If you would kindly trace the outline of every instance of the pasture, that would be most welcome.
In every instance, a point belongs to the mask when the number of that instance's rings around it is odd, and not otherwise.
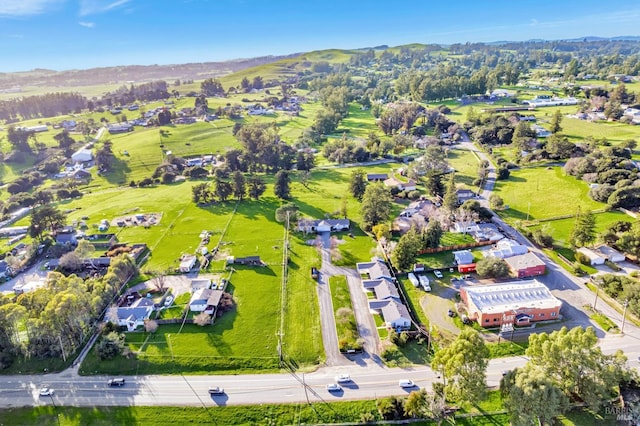
[[[498,180],[494,189],[495,193],[504,199],[504,203],[510,207],[497,213],[504,219],[512,223],[521,220],[539,220],[575,213],[578,206],[584,211],[602,209],[606,205],[595,201],[588,197],[588,184],[573,177],[565,175],[561,167],[533,167],[513,170],[508,180]]]

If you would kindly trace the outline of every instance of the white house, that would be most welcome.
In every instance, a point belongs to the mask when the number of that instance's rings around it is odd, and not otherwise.
[[[183,255],[181,259],[179,268],[180,272],[186,273],[190,272],[193,267],[195,266],[196,262],[196,256],[192,255]]]
[[[603,256],[608,260],[615,263],[622,262],[626,259],[625,255],[610,247],[605,245],[602,245],[595,248],[594,251],[599,254]]]
[[[337,232],[347,230],[350,228],[350,219],[299,219],[297,226],[298,231],[307,233],[312,232]]]
[[[470,250],[462,250],[458,251],[454,251],[453,253],[456,265],[465,265],[473,263],[474,258],[473,255]]]
[[[190,299],[189,306],[190,311],[197,312],[204,312],[208,314],[213,314],[219,303],[223,295],[223,291],[206,288],[202,288],[195,291]]]
[[[405,305],[394,299],[389,299],[384,301],[376,300],[370,302],[370,308],[377,313],[381,314],[387,326],[399,330],[405,330],[411,328],[411,318]]]
[[[497,242],[495,246],[488,250],[482,252],[485,257],[489,257],[491,256],[503,259],[514,256],[524,254],[528,252],[528,248],[525,246],[520,244],[513,240],[505,238]]]
[[[577,252],[582,254],[588,258],[591,265],[594,266],[599,265],[603,265],[607,259],[601,254],[595,251],[585,247],[582,247],[577,250]]]
[[[145,298],[140,298],[133,302],[131,306],[114,308],[115,312],[112,311],[112,319],[114,314],[118,325],[121,326],[126,326],[128,331],[133,331],[138,327],[144,325],[144,321],[148,319],[154,308],[152,300]]]
[[[91,161],[93,159],[93,155],[91,149],[81,148],[74,153],[72,154],[71,159],[76,163],[82,163]]]

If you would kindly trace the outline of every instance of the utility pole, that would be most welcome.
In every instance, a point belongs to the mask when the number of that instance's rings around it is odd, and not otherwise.
[[[621,334],[624,334],[624,328],[626,320],[626,313],[628,305],[628,300],[625,300],[624,305],[623,315],[623,319],[621,329]]]
[[[596,308],[597,300],[598,302],[599,289],[600,287],[598,283],[594,281],[594,282],[596,286],[596,291],[595,300],[593,306],[594,313],[595,312],[597,312]]]

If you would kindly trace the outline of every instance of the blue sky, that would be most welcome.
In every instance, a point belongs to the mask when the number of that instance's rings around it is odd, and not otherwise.
[[[598,36],[639,35],[640,4],[597,0],[480,1],[476,0],[439,1],[337,0],[88,0],[0,0],[0,73],[43,68],[59,70],[138,64],[142,65],[213,61],[269,55],[276,55],[332,48],[358,48],[385,44],[392,46],[410,43],[460,43],[480,41],[577,38],[589,35]]]

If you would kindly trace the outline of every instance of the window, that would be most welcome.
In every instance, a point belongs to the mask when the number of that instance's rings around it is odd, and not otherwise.
[[[487,320],[486,318],[484,322],[486,323],[490,322],[489,321],[488,317]]]
[[[497,322],[498,320],[498,318],[494,318],[493,321],[493,322]]]
[[[557,313],[556,312],[552,312],[551,315],[553,317],[555,317]]]
[[[540,317],[544,317],[545,315],[545,313],[540,313],[539,315]]]

